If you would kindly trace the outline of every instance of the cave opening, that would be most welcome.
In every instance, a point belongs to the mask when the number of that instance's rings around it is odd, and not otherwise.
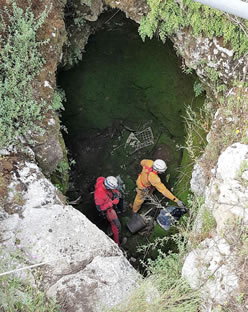
[[[185,125],[184,120],[186,106],[190,105],[195,111],[203,105],[204,97],[195,97],[193,86],[196,78],[193,74],[187,75],[182,71],[182,60],[177,56],[172,43],[169,39],[164,44],[156,38],[143,42],[138,33],[138,24],[126,18],[124,14],[120,12],[109,20],[109,12],[106,16],[106,21],[98,31],[89,38],[83,58],[78,64],[71,69],[58,72],[58,85],[65,90],[66,96],[65,109],[62,116],[62,123],[66,126],[68,133],[63,134],[69,155],[77,163],[71,168],[70,185],[67,195],[72,201],[81,196],[80,202],[75,203],[75,207],[83,213],[100,228],[107,233],[108,222],[99,216],[94,204],[93,193],[96,180],[99,176],[120,176],[125,185],[125,193],[124,206],[127,210],[120,217],[124,235],[128,237],[128,241],[126,249],[129,256],[135,259],[139,257],[136,246],[151,242],[157,237],[171,234],[154,223],[149,230],[133,235],[128,231],[126,224],[130,217],[130,210],[127,205],[134,200],[136,186],[135,182],[141,169],[140,164],[141,159],[152,159],[161,158],[167,163],[168,169],[161,179],[169,189],[173,189],[173,193],[179,198],[185,195],[186,186],[178,187],[178,175],[186,169],[182,166],[183,150],[179,147],[185,145]],[[142,205],[141,213],[150,207]],[[164,203],[169,202],[165,198]],[[151,253],[150,257],[156,256]]]

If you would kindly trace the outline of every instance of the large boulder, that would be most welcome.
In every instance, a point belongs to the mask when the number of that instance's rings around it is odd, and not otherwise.
[[[44,176],[33,160],[22,157],[15,159],[13,170],[5,172],[5,197],[0,206],[0,225],[2,237],[5,246],[11,246],[13,253],[15,248],[25,256],[21,264],[28,264],[45,263],[40,266],[42,277],[42,285],[48,295],[56,298],[61,305],[63,311],[102,311],[102,307],[112,307],[128,296],[131,290],[137,283],[139,275],[128,262],[117,245],[82,214],[71,206],[65,204],[65,199],[57,190]],[[37,282],[34,274],[32,278],[33,284]],[[2,159],[11,158],[12,156],[5,155]]]

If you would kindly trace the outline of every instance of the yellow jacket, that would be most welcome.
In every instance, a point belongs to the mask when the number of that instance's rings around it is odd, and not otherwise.
[[[142,190],[143,189],[148,188],[152,186],[154,187],[167,198],[175,202],[179,201],[178,200],[165,186],[161,181],[156,171],[152,170],[153,160],[149,160],[145,159],[140,162],[140,164],[143,168],[136,182],[138,188]]]

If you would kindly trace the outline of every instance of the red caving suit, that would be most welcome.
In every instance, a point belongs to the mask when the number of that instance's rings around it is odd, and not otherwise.
[[[121,229],[121,225],[115,210],[114,211],[113,205],[117,205],[119,201],[118,197],[119,197],[120,192],[117,190],[110,190],[105,188],[104,183],[105,178],[103,177],[99,177],[96,182],[94,196],[95,202],[97,209],[103,212],[106,212],[106,217],[109,222],[111,226],[111,229],[113,233],[113,238],[115,242],[119,245],[120,245],[119,237],[120,235]]]

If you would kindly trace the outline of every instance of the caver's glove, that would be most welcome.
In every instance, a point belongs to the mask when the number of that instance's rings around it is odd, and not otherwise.
[[[185,208],[185,206],[183,202],[179,200],[175,203],[179,206],[177,207],[184,208]]]
[[[111,202],[115,205],[117,205],[119,203],[119,199],[117,198],[116,198]]]

